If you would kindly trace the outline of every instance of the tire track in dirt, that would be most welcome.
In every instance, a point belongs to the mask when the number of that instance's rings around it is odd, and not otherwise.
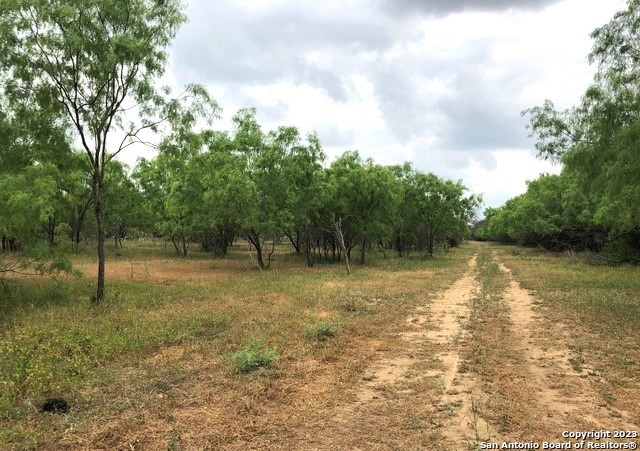
[[[459,353],[454,346],[462,333],[462,321],[467,319],[470,311],[469,302],[477,285],[472,275],[468,272],[432,301],[431,305],[419,306],[406,320],[408,330],[399,334],[404,343],[402,354],[383,358],[370,367],[363,379],[357,398],[361,403],[380,398],[377,394],[387,386],[396,384],[401,381],[422,376],[442,378],[445,389],[450,389],[454,381],[460,359]],[[410,370],[417,362],[416,356],[426,339],[442,348],[439,359],[444,369],[419,375],[412,374]],[[475,265],[475,255],[469,262],[470,269]]]
[[[570,428],[585,430],[599,429],[611,431],[621,429],[636,430],[629,420],[630,415],[608,408],[591,385],[590,380],[598,376],[589,365],[585,363],[582,356],[572,352],[568,345],[570,332],[566,326],[558,323],[551,324],[542,318],[539,302],[514,279],[510,269],[498,260],[498,268],[507,275],[508,285],[502,296],[510,309],[510,318],[513,330],[521,344],[521,352],[528,365],[528,371],[531,376],[527,383],[535,388],[537,400],[538,420],[543,428],[556,440],[561,432]]]
[[[476,338],[468,331],[475,301],[479,295],[480,285],[476,277],[477,254],[468,261],[468,268],[463,276],[429,302],[415,309],[405,320],[405,327],[395,336],[400,345],[382,341],[378,343],[378,359],[367,369],[350,402],[335,406],[330,419],[322,425],[327,435],[304,437],[308,449],[348,449],[357,450],[420,449],[459,450],[478,449],[479,443],[518,439],[559,441],[564,430],[635,430],[625,413],[611,410],[598,397],[590,382],[594,372],[583,362],[582,372],[577,372],[571,363],[576,357],[568,345],[570,332],[563,325],[549,323],[542,318],[535,298],[520,286],[506,266],[498,261],[498,268],[507,276],[507,287],[495,297],[506,305],[507,319],[501,327],[507,328],[510,339],[503,343],[516,358],[510,365],[521,365],[521,371],[505,379],[486,381],[485,376],[466,370],[468,353]],[[527,393],[527,405],[505,404],[506,409],[520,409],[516,414],[528,419],[529,430],[505,431],[494,412],[483,410],[495,389],[494,384],[510,383],[509,388]],[[407,427],[407,418],[416,415],[416,428]],[[505,366],[503,375],[508,375],[509,367]]]
[[[464,371],[464,363],[462,359],[462,349],[471,338],[465,328],[471,312],[471,302],[477,294],[479,285],[475,277],[476,254],[468,261],[469,269],[466,274],[432,302],[430,309],[430,321],[435,328],[426,332],[425,338],[437,344],[440,349],[438,357],[443,367],[442,371],[431,371],[429,375],[442,378],[442,394],[438,402],[438,409],[446,414],[440,428],[441,433],[448,449],[468,449],[481,441],[487,441],[495,435],[494,429],[478,412],[476,408],[477,399],[481,396],[475,376]]]
[[[476,255],[468,261],[469,268],[464,275],[427,305],[416,308],[406,320],[409,330],[399,334],[405,344],[403,354],[380,360],[370,368],[358,393],[358,399],[361,404],[386,401],[381,399],[381,394],[389,393],[393,387],[408,381],[414,381],[421,378],[436,381],[435,387],[428,402],[432,404],[436,413],[434,426],[440,449],[467,449],[483,440],[488,440],[495,435],[491,426],[480,416],[475,408],[476,400],[480,395],[477,382],[472,374],[463,371],[462,349],[470,338],[465,326],[471,312],[471,302],[476,295],[478,284],[475,278]],[[416,357],[424,346],[436,352],[428,356]],[[427,359],[431,360],[425,370],[419,371],[411,370]]]

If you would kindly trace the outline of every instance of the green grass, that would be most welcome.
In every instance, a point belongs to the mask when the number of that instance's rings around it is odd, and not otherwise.
[[[174,290],[163,289],[165,300],[157,301],[161,290],[147,288],[144,293],[138,287],[116,284],[112,284],[108,298],[112,303],[94,308],[83,298],[75,303],[70,299],[57,299],[53,304],[25,306],[15,313],[13,322],[0,337],[0,378],[3,382],[0,398],[0,406],[9,406],[31,394],[39,398],[48,393],[67,393],[95,374],[96,368],[117,358],[136,359],[158,348],[180,344],[204,337],[215,337],[227,328],[226,318],[223,314],[196,310],[172,317],[149,311],[149,305],[165,304]],[[126,294],[113,295],[115,290]]]
[[[524,287],[534,291],[549,301],[549,307],[560,308],[563,312],[568,313],[598,331],[614,333],[621,328],[628,330],[640,327],[640,267],[626,265],[614,267],[608,266],[594,266],[582,261],[568,258],[558,255],[547,255],[529,249],[531,258],[527,260],[509,258],[509,253],[505,251],[504,258]]]
[[[229,355],[227,359],[234,370],[240,373],[248,372],[263,367],[268,367],[272,365],[277,358],[277,351],[272,348],[265,348],[262,341],[254,338],[250,338],[242,349]]]
[[[335,320],[323,320],[310,324],[306,325],[304,331],[303,336],[310,340],[325,340],[334,336],[340,326]]]

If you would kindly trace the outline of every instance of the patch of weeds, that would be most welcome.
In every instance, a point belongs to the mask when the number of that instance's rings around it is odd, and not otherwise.
[[[334,321],[319,321],[315,323],[310,324],[305,327],[304,333],[304,337],[310,340],[325,340],[334,336],[336,332],[339,327],[338,323]]]
[[[87,377],[98,361],[95,350],[95,341],[93,337],[76,328],[63,329],[41,326],[40,329],[17,330],[10,336],[0,337],[0,378],[3,382],[0,393],[0,416],[7,413],[4,409],[26,395],[33,395],[51,392],[64,392],[73,387],[82,379]]]
[[[602,392],[602,396],[605,402],[609,405],[610,405],[614,404],[617,400],[617,398],[613,392],[607,390],[607,391]]]
[[[459,400],[439,406],[439,410],[442,412],[446,412],[449,416],[454,416],[458,411],[462,405],[462,400]]]
[[[574,370],[579,373],[583,371],[583,367],[582,364],[584,363],[582,358],[583,357],[579,356],[578,357],[569,359],[569,362]]]
[[[620,362],[621,367],[625,369],[629,369],[633,368],[638,365],[638,362],[632,359],[627,358],[623,358]]]
[[[423,422],[421,418],[416,415],[410,414],[409,417],[410,425],[411,429],[422,429],[423,427]]]
[[[467,362],[467,361],[464,360],[460,362],[458,366],[458,372],[461,373],[467,373],[469,370],[469,366]]]
[[[488,253],[484,252],[479,255],[477,263],[478,270],[478,280],[480,283],[480,288],[479,297],[485,299],[498,300],[500,296],[499,295],[504,289],[505,285],[505,281],[502,273],[497,264]]]
[[[481,449],[480,443],[489,439],[483,439],[478,428],[479,424],[480,410],[478,401],[474,398],[472,400],[471,411],[472,419],[468,422],[468,426],[473,430],[474,437],[467,437],[466,441],[468,446],[468,450],[476,450]],[[487,430],[487,435],[489,435],[488,432]]]
[[[169,439],[167,445],[167,451],[178,451],[181,449],[180,446],[181,437],[179,428],[174,428],[172,431],[171,437]]]
[[[228,356],[227,358],[232,367],[238,372],[248,372],[261,367],[269,367],[277,357],[277,353],[275,349],[271,348],[264,348],[262,341],[254,338],[250,338],[242,349]]]

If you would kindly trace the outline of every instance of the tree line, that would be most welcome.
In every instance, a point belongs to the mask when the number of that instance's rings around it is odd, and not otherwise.
[[[207,130],[196,133],[184,130],[163,140],[158,157],[150,161],[141,161],[133,175],[140,187],[144,205],[150,208],[158,232],[171,240],[177,252],[186,255],[189,244],[197,242],[203,250],[224,254],[236,237],[246,239],[255,251],[257,264],[262,268],[269,267],[274,243],[285,238],[311,267],[318,258],[335,261],[343,254],[350,258],[353,249],[357,250],[360,262],[364,263],[368,250],[379,245],[395,250],[401,255],[412,250],[433,255],[436,242],[457,244],[466,231],[480,200],[478,196],[467,194],[463,184],[420,172],[410,165],[382,166],[369,159],[363,160],[356,151],[345,152],[328,166],[319,138],[314,134],[303,137],[295,127],[281,127],[265,133],[255,118],[255,109],[243,109],[233,117],[234,129],[231,133]]]
[[[106,164],[104,182],[104,219],[106,234],[118,248],[124,238],[147,236],[167,239],[179,255],[185,256],[195,248],[216,255],[225,255],[230,244],[245,239],[251,246],[257,266],[269,268],[276,242],[288,242],[310,267],[319,259],[336,262],[356,251],[360,263],[365,263],[367,252],[376,247],[393,250],[402,256],[412,252],[421,252],[432,257],[437,243],[455,247],[467,233],[480,201],[479,196],[468,193],[463,184],[417,170],[410,164],[384,166],[361,157],[357,151],[347,151],[328,165],[319,137],[313,133],[303,137],[296,127],[284,126],[265,133],[257,120],[255,109],[243,109],[233,117],[233,131],[197,130],[190,126],[176,126],[160,141],[157,157],[150,160],[141,159],[132,171],[115,159]],[[5,252],[41,245],[75,250],[84,238],[94,240],[98,227],[88,214],[92,207],[91,171],[81,150],[71,151],[67,145],[48,162],[45,157],[2,168],[2,190],[0,206],[3,212],[0,228]]]
[[[41,270],[45,256],[69,243],[77,248],[84,236],[95,240],[98,259],[96,302],[104,299],[106,254],[105,240],[112,237],[116,247],[131,234],[164,237],[184,256],[195,243],[205,250],[223,255],[234,240],[248,240],[261,269],[270,265],[274,244],[286,238],[311,267],[317,259],[337,260],[350,257],[355,248],[363,264],[369,251],[379,245],[402,254],[416,250],[432,256],[437,242],[457,243],[464,234],[481,198],[467,194],[464,185],[418,171],[409,165],[383,166],[361,158],[357,152],[347,152],[328,165],[317,135],[302,136],[294,126],[264,132],[250,108],[234,115],[232,131],[213,131],[211,125],[220,112],[217,103],[201,85],[190,85],[179,95],[157,84],[166,68],[168,46],[185,19],[181,0],[63,0],[59,1],[9,0],[0,3],[0,234],[2,241],[0,272],[19,270],[25,263],[15,255],[30,255]],[[131,172],[116,158],[136,144],[147,144],[148,132],[160,136],[157,159],[140,162]]]
[[[604,251],[621,261],[640,261],[640,45],[640,0],[630,0],[626,10],[620,11],[608,23],[592,31],[593,46],[588,60],[598,66],[593,82],[585,92],[579,105],[564,111],[557,111],[551,101],[522,112],[530,117],[530,134],[536,138],[536,147],[539,157],[562,163],[562,170],[559,175],[546,174],[529,183],[526,193],[509,200],[502,207],[485,210],[485,220],[475,232],[478,237],[482,238],[571,251],[589,250],[599,252]]]

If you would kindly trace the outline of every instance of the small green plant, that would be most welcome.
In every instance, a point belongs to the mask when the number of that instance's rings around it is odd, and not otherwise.
[[[526,258],[527,256],[527,254],[525,250],[519,249],[516,248],[511,251],[511,255],[518,257]]]
[[[338,326],[334,321],[320,321],[313,324],[310,324],[305,327],[304,333],[304,337],[310,340],[325,340],[329,338],[334,336],[337,330]]]
[[[409,415],[410,427],[413,429],[421,429],[424,427],[423,422],[420,417],[416,415],[411,414]]]
[[[250,338],[242,349],[232,354],[227,358],[233,368],[238,372],[248,372],[260,367],[268,367],[277,357],[277,353],[275,349],[271,348],[263,348],[263,344],[262,341],[254,338]]]
[[[181,449],[180,446],[181,437],[179,428],[174,428],[172,431],[171,437],[169,439],[167,445],[167,451],[178,451]]]
[[[578,357],[569,359],[569,362],[574,370],[577,372],[582,372],[583,370],[583,360],[582,356],[578,356]]]

